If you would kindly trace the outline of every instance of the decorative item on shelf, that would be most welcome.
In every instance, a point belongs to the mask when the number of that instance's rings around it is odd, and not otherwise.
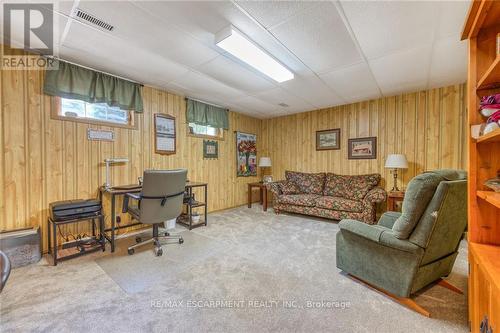
[[[176,154],[176,132],[175,117],[165,114],[157,113],[153,116],[155,116],[155,151],[158,154]]]
[[[497,177],[495,178],[489,179],[483,184],[489,188],[490,188],[496,192],[500,192],[500,170],[498,170],[497,173]]]
[[[484,96],[481,98],[479,111],[481,115],[487,119],[486,123],[482,124],[481,131],[480,135],[485,135],[499,128],[500,128],[500,93],[498,94]]]
[[[399,192],[397,185],[398,169],[407,169],[408,167],[408,163],[406,158],[404,154],[389,154],[386,159],[385,168],[393,169],[392,170],[394,180],[394,184],[392,189],[390,190],[395,192]]]
[[[218,159],[218,142],[214,140],[204,140],[203,143],[203,158],[208,159]]]
[[[327,130],[316,131],[316,151],[323,150],[336,150],[340,149],[340,128],[335,129],[331,129]]]
[[[111,188],[110,179],[110,172],[109,174],[111,164],[125,163],[129,161],[128,158],[109,158],[104,160],[106,168],[106,175],[105,182],[104,186],[106,189]]]
[[[365,137],[367,138],[362,138],[348,139],[348,159],[376,159],[377,153],[377,137]]]
[[[270,157],[261,157],[259,161],[259,167],[262,168],[262,176],[263,174],[262,181],[263,183],[267,183],[272,181],[272,176],[266,175],[265,176],[266,170],[266,168],[270,168],[272,166]]]
[[[256,142],[256,135],[240,132],[236,132],[237,173],[237,176],[240,177],[257,176],[257,160],[256,153],[257,155]]]

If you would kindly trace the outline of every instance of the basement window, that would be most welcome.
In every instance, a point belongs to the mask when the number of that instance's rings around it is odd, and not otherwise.
[[[56,118],[64,120],[112,126],[133,128],[135,123],[134,118],[134,112],[120,109],[119,107],[114,107],[110,106],[105,103],[89,103],[81,100],[62,98],[56,98],[56,109],[57,111]]]
[[[188,123],[188,133],[193,136],[205,137],[215,139],[223,139],[223,136],[224,132],[222,128],[217,128],[209,126],[194,124],[196,123]]]

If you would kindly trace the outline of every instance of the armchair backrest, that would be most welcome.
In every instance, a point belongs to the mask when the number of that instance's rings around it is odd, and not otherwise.
[[[431,200],[427,206],[418,223],[409,238],[409,241],[425,249],[425,253],[421,264],[423,265],[453,253],[457,250],[459,243],[467,224],[467,181],[465,178],[465,174],[461,174],[460,179],[452,180],[444,180],[440,182]]]
[[[140,205],[140,222],[149,224],[160,223],[177,217],[182,213],[183,195],[186,185],[187,173],[187,169],[177,169],[175,170],[145,170],[143,177],[142,199]],[[162,200],[160,197],[166,198]]]

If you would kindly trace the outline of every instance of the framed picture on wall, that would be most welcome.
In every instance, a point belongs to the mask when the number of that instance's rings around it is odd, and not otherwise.
[[[218,157],[218,142],[214,140],[204,140],[203,143],[203,157],[206,159],[217,159]]]
[[[340,149],[340,128],[335,129],[331,129],[327,130],[316,131],[316,151],[325,150],[336,150]]]
[[[155,152],[159,154],[176,154],[176,130],[175,117],[165,114],[156,113],[154,116],[155,128]]]
[[[257,161],[256,138],[256,134],[251,134],[240,132],[236,132],[236,144],[237,172],[237,176],[240,177],[257,176]]]
[[[377,137],[367,137],[365,138],[357,138],[348,140],[348,159],[376,159],[377,155]]]

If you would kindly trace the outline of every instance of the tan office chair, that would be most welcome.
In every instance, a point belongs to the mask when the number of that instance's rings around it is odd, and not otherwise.
[[[123,204],[123,213],[127,212],[135,219],[144,224],[152,224],[153,228],[153,234],[152,238],[144,241],[139,237],[136,238],[136,244],[128,248],[128,254],[132,255],[136,247],[152,242],[155,246],[154,250],[156,256],[161,256],[163,252],[159,239],[177,239],[181,245],[184,239],[180,236],[172,236],[167,232],[163,235],[159,237],[159,226],[168,220],[176,218],[181,214],[187,176],[187,169],[178,169],[176,170],[148,170],[144,171],[142,192],[140,194],[126,193]],[[138,205],[129,205],[129,199],[136,201]]]

